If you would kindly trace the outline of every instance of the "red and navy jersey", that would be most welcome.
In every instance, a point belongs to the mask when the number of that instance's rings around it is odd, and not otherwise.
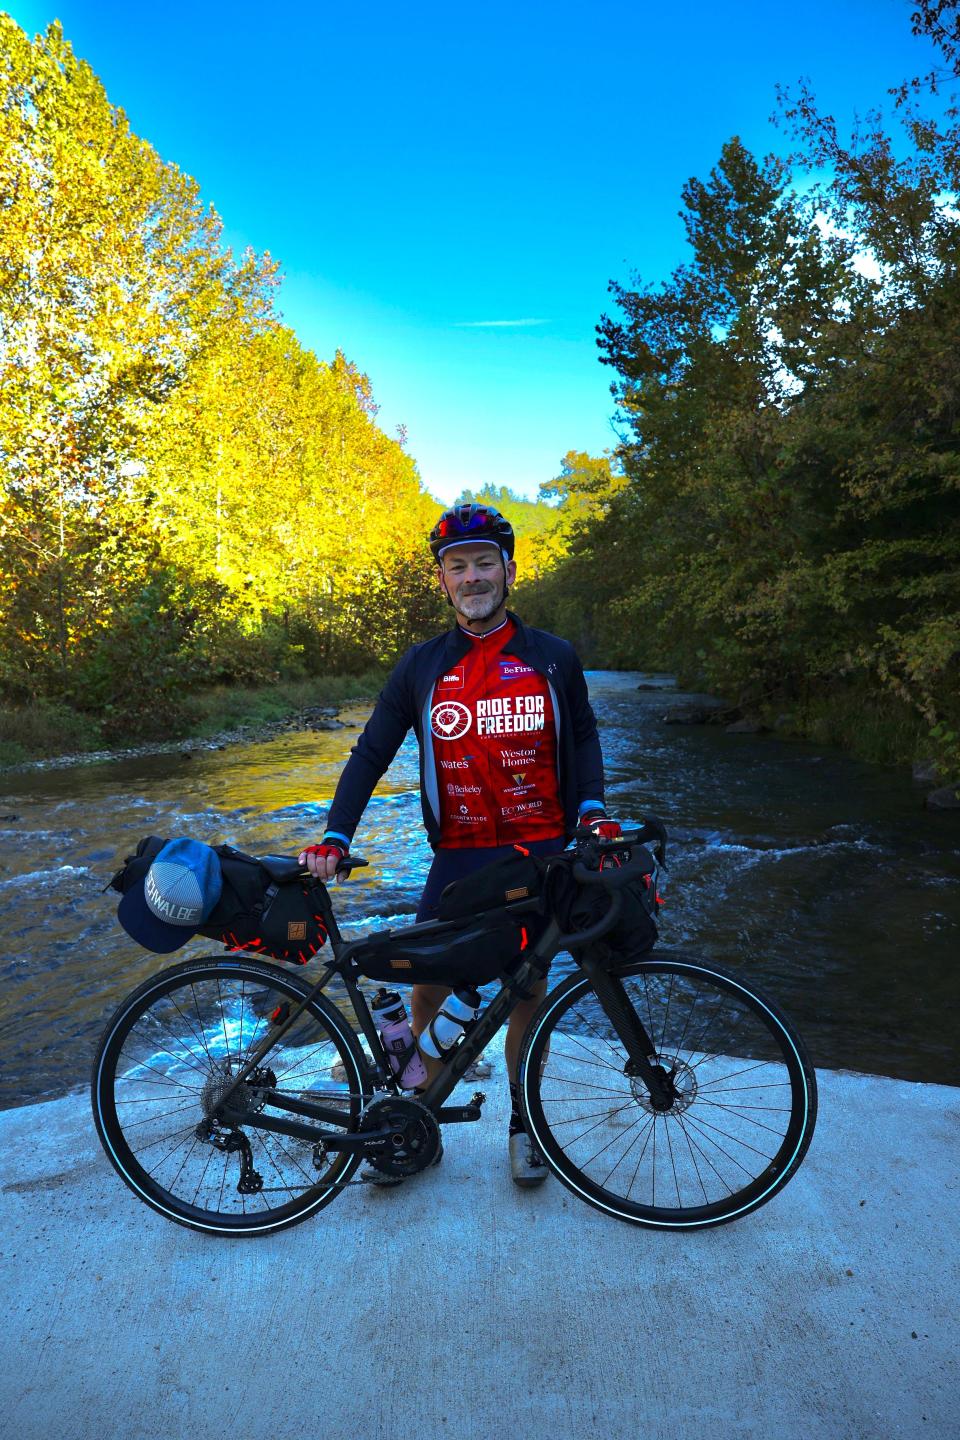
[[[420,767],[420,796],[424,823],[430,843],[435,849],[440,839],[440,777],[454,773],[437,768],[431,722],[437,681],[455,672],[471,653],[476,640],[455,624],[441,634],[411,647],[401,658],[388,679],[340,777],[328,814],[326,833],[349,844],[368,801],[411,727],[417,736]],[[507,612],[514,638],[502,643],[513,653],[500,656],[499,649],[506,627],[485,639],[505,662],[534,669],[548,689],[553,716],[560,798],[565,822],[561,833],[572,834],[580,814],[603,807],[603,764],[596,724],[581,665],[568,641],[525,625],[513,612]],[[484,717],[484,740],[502,739],[504,752],[538,751],[537,744],[520,744],[528,734],[535,741],[539,732],[518,729],[501,708]],[[439,694],[452,700],[457,692],[449,687]],[[515,773],[525,773],[518,760]]]
[[[512,619],[485,635],[469,635],[470,647],[463,659],[436,679],[430,702],[430,732],[440,805],[440,845],[445,848],[487,847],[564,835],[565,824],[557,767],[557,724],[551,690],[544,677],[518,657],[502,653],[516,631]]]

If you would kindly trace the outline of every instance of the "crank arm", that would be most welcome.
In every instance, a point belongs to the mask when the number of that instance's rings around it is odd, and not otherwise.
[[[482,1092],[477,1092],[468,1105],[443,1107],[435,1112],[438,1122],[455,1123],[476,1121],[481,1119],[482,1107],[486,1097]]]

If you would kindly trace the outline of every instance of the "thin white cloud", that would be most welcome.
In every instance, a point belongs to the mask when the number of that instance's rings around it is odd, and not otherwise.
[[[511,328],[537,326],[547,324],[549,320],[541,318],[520,318],[516,319],[501,319],[466,322],[455,322],[455,328]]]

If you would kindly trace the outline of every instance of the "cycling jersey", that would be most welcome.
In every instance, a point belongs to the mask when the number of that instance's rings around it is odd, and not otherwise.
[[[455,670],[470,652],[472,639],[458,625],[408,650],[395,667],[339,779],[327,819],[326,834],[350,843],[376,784],[387,769],[408,731],[413,727],[419,744],[421,807],[429,841],[435,850],[439,843],[441,824],[441,773],[435,761],[431,723],[436,681]],[[510,658],[533,669],[546,685],[555,721],[556,764],[564,834],[572,835],[580,814],[603,808],[603,766],[595,717],[591,708],[582,669],[571,645],[558,637],[526,626],[512,611],[507,614],[515,629],[502,648],[504,661]],[[519,743],[529,731],[506,728],[507,717],[485,717],[484,734],[488,734],[487,718],[507,751],[537,748]]]
[[[565,823],[557,769],[557,724],[548,682],[531,666],[503,651],[517,631],[510,617],[494,630],[480,636],[464,630],[471,645],[461,661],[436,679],[431,699],[430,718],[433,758],[438,782],[441,848],[495,847],[520,839],[531,841],[563,835]]]

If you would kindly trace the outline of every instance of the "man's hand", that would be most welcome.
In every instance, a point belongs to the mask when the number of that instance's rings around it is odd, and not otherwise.
[[[346,857],[349,848],[337,840],[325,840],[320,844],[316,844],[306,847],[299,856],[299,863],[313,875],[322,880],[327,880],[335,876],[340,861]]]
[[[622,836],[622,831],[619,823],[608,818],[604,812],[596,811],[583,815],[580,824],[591,829],[598,839],[605,841],[615,840]]]

